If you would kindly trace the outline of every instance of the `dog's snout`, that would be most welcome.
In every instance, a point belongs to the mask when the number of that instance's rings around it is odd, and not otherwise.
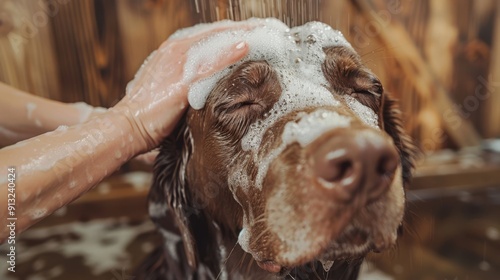
[[[313,154],[314,169],[319,180],[322,188],[331,189],[334,195],[336,200],[343,202],[350,201],[358,193],[365,193],[367,202],[375,200],[387,191],[392,182],[394,175],[399,164],[399,159],[398,154],[392,142],[380,132],[370,129],[353,129],[340,131],[320,145]]]

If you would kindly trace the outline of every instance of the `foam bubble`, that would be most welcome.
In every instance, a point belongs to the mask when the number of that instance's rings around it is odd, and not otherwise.
[[[240,232],[238,236],[238,243],[239,243],[241,248],[246,252],[251,252],[249,244],[250,244],[250,234],[247,228],[244,227]]]

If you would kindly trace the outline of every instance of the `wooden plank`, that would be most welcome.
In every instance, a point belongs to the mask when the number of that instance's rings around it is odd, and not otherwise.
[[[423,172],[418,170],[415,172],[415,176],[412,181],[411,190],[432,189],[440,189],[442,190],[446,188],[454,190],[463,189],[474,189],[500,186],[500,166],[487,166],[479,168],[463,167],[452,165],[451,166],[436,168],[436,170],[432,172]]]
[[[157,49],[164,40],[179,28],[190,26],[196,23],[189,5],[189,1],[162,1],[140,0],[138,1],[116,1],[116,5],[120,37],[120,47],[123,51],[125,74],[126,81],[131,80],[145,59],[153,50]]]
[[[92,105],[108,107],[114,104],[124,93],[125,84],[123,70],[123,56],[120,45],[120,36],[117,19],[115,1],[107,1],[98,0],[94,1],[71,1],[60,7],[59,12],[53,19],[54,48],[58,55],[58,64],[60,71],[61,87],[64,94],[63,101],[70,102],[84,101]]]
[[[42,96],[54,99],[61,99],[59,87],[59,79],[55,53],[53,48],[52,37],[53,36],[50,24],[51,17],[55,15],[55,10],[51,10],[47,8],[46,2],[40,0],[35,4],[29,0],[6,0],[0,2],[0,62],[0,80],[22,90]]]
[[[488,94],[488,106],[484,113],[483,118],[485,122],[485,134],[487,138],[500,137],[500,65],[500,4],[497,0],[496,5],[496,15],[494,27],[494,40],[492,44],[492,53],[490,63],[490,72],[488,80],[488,86],[487,90]]]
[[[431,70],[405,29],[398,21],[385,22],[384,28],[379,30],[378,36],[391,51],[392,53],[400,63],[404,74],[412,83],[421,98],[432,101],[436,111],[446,113],[440,115],[442,123],[453,140],[459,147],[476,146],[480,144],[480,138],[470,121],[461,117],[456,111],[452,110],[454,104],[451,100],[448,93],[441,83],[435,79]],[[359,9],[360,13],[372,21],[380,22],[384,21],[375,13],[370,12],[375,8],[371,0],[353,0],[352,3]]]
[[[143,172],[130,172],[132,173],[116,174],[106,179],[90,191],[70,204],[57,211],[49,217],[35,226],[38,227],[61,224],[73,221],[86,221],[96,219],[115,217],[127,217],[134,221],[140,221],[148,218],[147,206],[147,197],[152,177],[151,173]]]
[[[500,154],[483,152],[480,148],[456,152],[452,152],[448,150],[435,153],[431,156],[428,156],[425,161],[420,162],[415,171],[411,187],[412,190],[439,189],[443,191],[451,191],[461,189],[471,189],[471,190],[491,187],[500,186]]]

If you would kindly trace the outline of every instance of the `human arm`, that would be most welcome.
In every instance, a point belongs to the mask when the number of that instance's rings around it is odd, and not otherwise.
[[[85,122],[93,115],[104,112],[105,108],[95,108],[82,102],[74,103],[65,103],[39,97],[25,92],[0,82],[0,147],[4,147],[29,138],[54,130],[61,125],[71,126]]]

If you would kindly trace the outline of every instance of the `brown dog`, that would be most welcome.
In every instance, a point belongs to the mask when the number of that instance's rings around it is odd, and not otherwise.
[[[405,200],[404,190],[410,178],[414,148],[401,126],[400,113],[373,73],[362,64],[360,58],[339,33],[322,24],[315,23],[300,29],[280,29],[268,36],[278,36],[282,30],[287,44],[291,41],[300,48],[285,62],[275,60],[282,54],[259,57],[264,51],[273,52],[275,44],[256,51],[244,62],[224,72],[201,105],[189,109],[174,134],[163,142],[155,167],[154,181],[150,195],[150,215],[165,238],[165,247],[157,250],[143,266],[139,279],[274,279],[278,276],[287,279],[356,279],[362,259],[369,251],[379,251],[393,246],[403,219]],[[259,38],[254,44],[267,44]],[[252,42],[253,34],[243,38]]]

